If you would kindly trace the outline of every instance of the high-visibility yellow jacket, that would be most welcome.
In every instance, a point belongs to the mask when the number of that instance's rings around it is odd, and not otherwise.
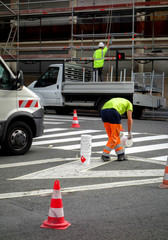
[[[103,107],[102,110],[105,109],[109,109],[113,108],[117,110],[120,115],[121,115],[126,112],[130,110],[131,111],[133,111],[133,107],[132,103],[128,100],[123,98],[112,98],[112,99],[106,102]]]
[[[104,49],[98,49],[94,52],[93,56],[94,60],[94,68],[99,68],[103,67],[104,63],[104,58],[106,53],[108,49],[106,46]]]

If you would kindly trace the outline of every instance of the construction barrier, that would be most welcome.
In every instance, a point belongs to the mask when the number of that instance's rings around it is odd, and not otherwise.
[[[60,184],[58,180],[56,180],[54,184],[53,192],[51,200],[50,208],[49,210],[48,219],[44,221],[41,227],[44,228],[61,229],[61,230],[65,229],[71,225],[68,221],[65,221],[64,216],[63,206],[61,193],[60,188]]]
[[[73,119],[73,123],[71,127],[74,128],[79,128],[80,126],[78,122],[78,119],[76,110],[74,110]]]
[[[159,185],[161,186],[158,186],[163,189],[164,187],[164,189],[168,188],[168,158],[167,156],[166,168],[165,166],[165,171],[163,179],[163,183]]]

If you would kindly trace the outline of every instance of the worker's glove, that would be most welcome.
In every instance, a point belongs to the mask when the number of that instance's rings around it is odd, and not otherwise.
[[[111,46],[112,44],[112,43],[114,39],[115,38],[111,38],[109,43],[110,43]]]
[[[132,131],[128,132],[128,139],[132,139],[133,137],[131,132]]]

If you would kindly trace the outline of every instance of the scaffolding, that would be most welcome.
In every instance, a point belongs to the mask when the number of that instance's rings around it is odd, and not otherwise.
[[[113,43],[109,48],[109,56],[105,57],[105,61],[112,62],[116,62],[116,50],[128,52],[124,60],[131,62],[131,71],[134,71],[135,61],[141,64],[157,60],[168,60],[167,44],[168,32],[165,31],[165,36],[156,38],[155,35],[155,19],[165,18],[167,22],[168,5],[168,1],[148,1],[128,0],[123,3],[115,3],[115,1],[109,0],[110,4],[86,6],[78,6],[81,1],[77,0],[67,1],[63,0],[55,1],[50,0],[48,1],[13,1],[9,4],[5,4],[0,0],[0,21],[9,26],[8,32],[8,36],[5,42],[0,44],[1,55],[6,61],[17,62],[17,69],[20,62],[28,63],[48,61],[63,58],[67,61],[83,62],[87,63],[93,61],[92,55],[99,41],[106,41],[109,35],[113,39]],[[69,25],[67,29],[71,28],[68,38],[64,39],[64,36],[52,41],[44,41],[42,38],[43,27],[47,26],[48,23],[51,26],[59,26],[59,29],[64,28],[65,25]],[[26,41],[22,35],[21,30],[28,28],[32,25],[37,27],[39,31],[39,39],[35,41]],[[152,25],[152,33],[150,38],[145,38],[143,30],[145,19]],[[114,23],[126,26],[132,24],[128,32],[122,32],[121,28],[120,32],[112,32]],[[135,32],[135,22],[140,28],[141,32]],[[104,27],[105,31],[100,28],[100,24]],[[110,54],[113,50],[113,56]],[[101,29],[100,33],[97,31]]]

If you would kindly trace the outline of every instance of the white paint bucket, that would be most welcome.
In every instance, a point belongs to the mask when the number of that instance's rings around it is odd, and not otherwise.
[[[90,165],[91,151],[92,140],[92,136],[90,135],[81,135],[81,147],[80,152],[81,162],[86,165]]]
[[[131,147],[133,144],[133,140],[132,139],[128,139],[127,137],[123,135],[120,140],[121,140],[121,143],[124,148],[127,147]]]

